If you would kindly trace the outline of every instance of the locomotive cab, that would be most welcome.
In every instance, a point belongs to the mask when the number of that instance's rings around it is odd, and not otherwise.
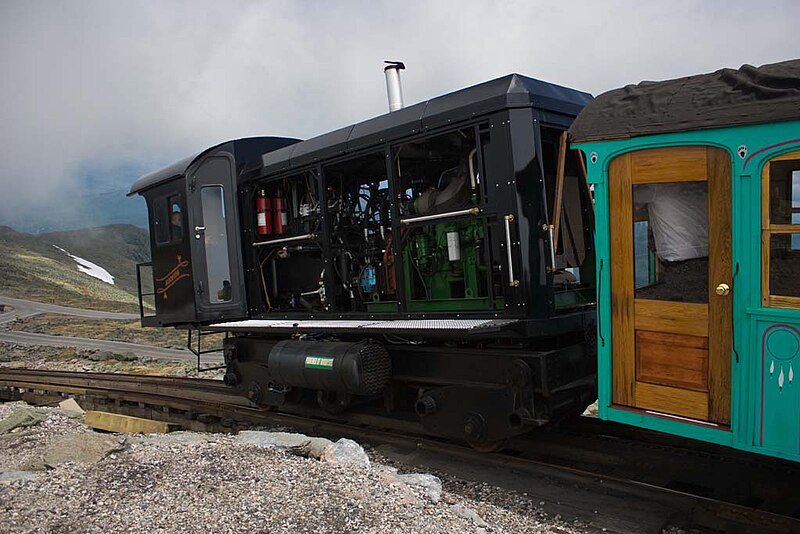
[[[236,206],[239,176],[264,153],[297,142],[293,139],[274,137],[260,137],[229,141],[142,177],[132,187],[128,195],[140,194],[145,198],[148,210],[152,261],[137,265],[141,319],[144,326],[198,325],[212,321],[246,318],[247,309],[239,234],[238,210]]]

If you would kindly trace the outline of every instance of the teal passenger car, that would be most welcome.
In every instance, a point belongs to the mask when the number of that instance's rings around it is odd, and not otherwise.
[[[601,418],[798,461],[800,457],[800,59],[758,67],[748,66],[662,82],[645,82],[605,93],[586,106],[570,129],[572,147],[582,151],[587,161],[587,180],[593,186],[596,206],[599,414]]]

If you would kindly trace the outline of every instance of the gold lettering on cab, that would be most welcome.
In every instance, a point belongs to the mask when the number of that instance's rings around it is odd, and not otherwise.
[[[176,258],[176,264],[174,268],[167,273],[164,277],[156,279],[156,285],[161,284],[161,287],[157,287],[156,291],[158,295],[163,295],[165,301],[168,297],[167,291],[180,280],[189,277],[188,268],[185,272],[181,270],[189,266],[189,260],[183,260],[179,254]]]

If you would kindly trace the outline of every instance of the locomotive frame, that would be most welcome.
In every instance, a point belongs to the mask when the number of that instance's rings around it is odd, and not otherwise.
[[[332,413],[347,409],[387,413],[395,417],[418,419],[429,433],[482,444],[495,443],[539,425],[580,412],[594,400],[596,376],[592,199],[578,159],[568,156],[561,140],[573,119],[590,98],[588,94],[514,74],[465,89],[302,142],[283,138],[257,138],[229,141],[139,180],[129,194],[142,194],[148,203],[152,249],[152,275],[140,267],[141,297],[153,293],[155,315],[142,308],[142,324],[225,332],[226,383],[259,404],[274,406],[315,404]],[[177,203],[181,229],[173,236],[174,199]],[[553,227],[561,227],[560,239],[554,243]]]

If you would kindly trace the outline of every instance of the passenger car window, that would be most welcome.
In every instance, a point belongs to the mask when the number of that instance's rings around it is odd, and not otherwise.
[[[800,308],[800,151],[777,156],[765,164],[762,173],[762,302],[763,306]]]

